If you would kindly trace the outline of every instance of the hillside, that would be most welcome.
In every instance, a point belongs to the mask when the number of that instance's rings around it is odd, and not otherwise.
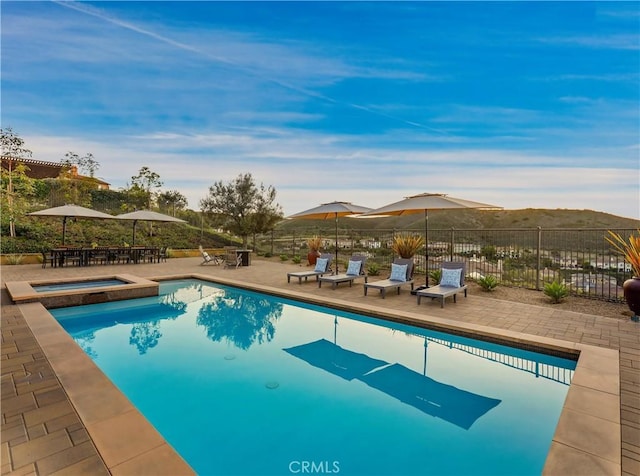
[[[496,211],[464,209],[466,210],[439,210],[429,212],[429,229],[467,229],[534,228],[538,227],[547,228],[595,228],[618,229],[640,228],[640,220],[636,220],[605,213],[589,210],[543,209],[500,210]],[[370,219],[354,218],[343,218],[338,221],[341,229],[347,228],[356,230],[411,229],[420,230],[424,229],[424,215],[420,213],[398,217],[391,217]],[[304,228],[319,228],[324,229],[335,226],[332,220],[285,220],[278,224],[277,230],[285,231]]]

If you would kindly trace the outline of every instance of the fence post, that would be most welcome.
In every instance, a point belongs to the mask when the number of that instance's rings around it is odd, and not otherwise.
[[[295,238],[296,234],[294,229],[293,231],[292,238],[292,256],[295,256],[295,248],[296,250],[295,242]]]
[[[541,290],[540,282],[541,264],[541,249],[542,233],[542,229],[539,225],[537,228],[536,251],[536,290]]]
[[[455,228],[453,227],[451,228],[450,243],[450,261],[453,261],[454,250],[455,236]]]

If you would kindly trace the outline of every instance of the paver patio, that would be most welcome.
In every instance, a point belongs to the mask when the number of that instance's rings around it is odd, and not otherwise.
[[[100,454],[97,449],[103,443],[92,440],[86,427],[86,415],[79,416],[61,382],[65,377],[54,372],[18,306],[12,305],[5,289],[5,282],[109,275],[126,273],[148,278],[167,276],[199,274],[222,277],[297,292],[329,302],[334,299],[386,310],[415,313],[427,319],[447,319],[457,322],[600,347],[619,351],[620,414],[609,417],[620,422],[620,448],[612,448],[625,476],[640,475],[640,324],[629,320],[582,314],[499,300],[473,294],[441,309],[439,303],[427,301],[418,306],[415,297],[406,292],[381,299],[374,295],[365,297],[361,285],[319,289],[314,280],[301,284],[287,282],[286,273],[300,268],[296,265],[253,259],[250,267],[236,269],[224,269],[218,266],[199,266],[201,258],[181,258],[158,264],[114,265],[41,269],[40,265],[2,266],[2,321],[2,474],[140,474],[140,464],[146,464],[147,474],[163,470],[165,474],[175,474],[176,468],[157,468],[150,463],[164,448],[160,445],[139,450],[143,456],[135,460],[126,455]],[[582,393],[578,401],[568,402],[572,409],[572,417],[585,424],[607,426],[605,421],[588,422],[581,412],[590,406],[606,412],[607,399],[595,394]],[[611,467],[599,467],[597,461],[585,463],[583,459],[565,458],[561,461],[554,461],[554,467],[566,474],[611,474]],[[565,435],[568,446],[574,447],[577,456],[588,442],[578,441],[580,435]],[[607,380],[607,375],[590,375],[592,381]],[[119,458],[116,466],[110,462]],[[549,460],[554,458],[553,447]]]

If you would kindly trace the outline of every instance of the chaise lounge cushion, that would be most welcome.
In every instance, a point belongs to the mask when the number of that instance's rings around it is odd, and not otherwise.
[[[462,269],[445,269],[443,268],[440,282],[440,286],[455,287],[460,287],[461,279],[461,275]]]
[[[329,259],[325,258],[317,258],[316,265],[314,271],[317,272],[326,272]]]
[[[391,273],[389,279],[393,281],[397,281],[406,282],[407,269],[407,265],[401,265],[393,263],[391,265]]]
[[[359,275],[361,271],[361,266],[362,262],[360,261],[356,261],[350,260],[348,266],[348,268],[346,272],[347,275]]]

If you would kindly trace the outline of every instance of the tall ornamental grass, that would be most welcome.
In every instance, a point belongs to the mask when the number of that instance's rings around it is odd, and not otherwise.
[[[606,241],[610,243],[616,251],[622,254],[627,262],[629,262],[633,270],[634,276],[640,277],[640,229],[637,230],[638,235],[631,234],[628,239],[628,242],[623,239],[619,234],[609,230],[608,233],[610,235],[605,237]]]

